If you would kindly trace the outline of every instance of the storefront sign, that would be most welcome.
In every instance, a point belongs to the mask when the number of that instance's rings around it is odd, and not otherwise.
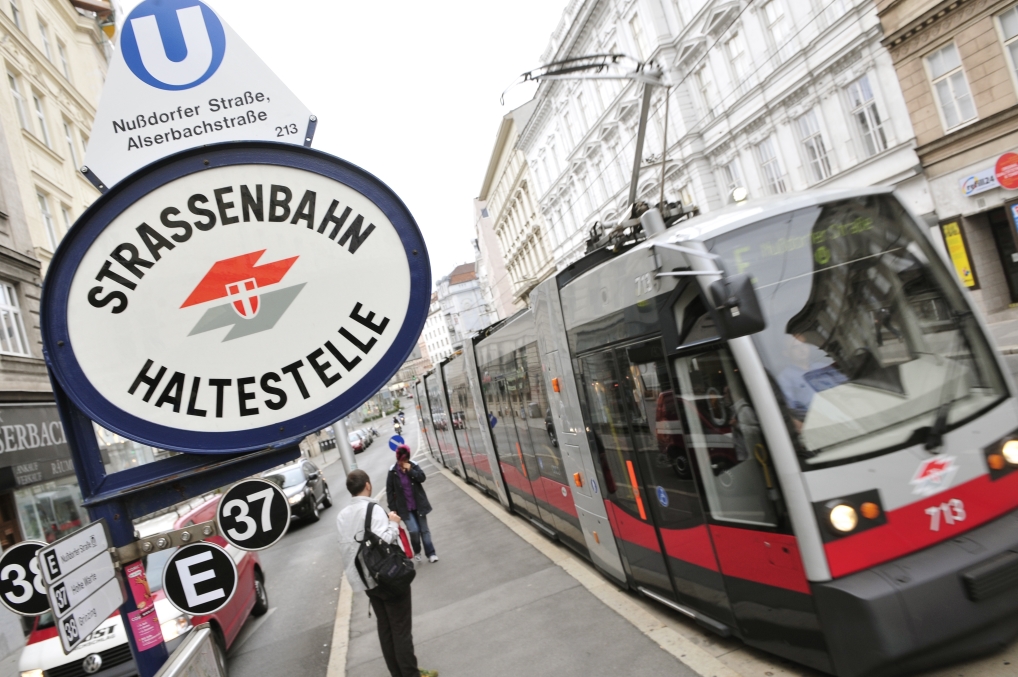
[[[957,219],[941,224],[941,227],[948,252],[960,280],[967,288],[974,289],[978,288],[978,283],[973,269],[970,260],[965,240]]]
[[[114,51],[93,126],[85,162],[89,170],[109,187],[131,173],[160,158],[182,150],[216,142],[260,139],[309,146],[314,124],[309,110],[248,46],[209,6],[199,0],[144,0],[125,18],[118,49]]]
[[[999,157],[995,166],[995,172],[997,180],[1000,186],[1008,190],[1013,190],[1018,189],[1018,154],[1014,153],[1005,153]]]
[[[996,169],[993,167],[976,172],[960,181],[963,192],[966,196],[972,196],[998,187],[999,185],[996,174]]]
[[[0,490],[33,484],[69,475],[74,472],[69,449],[55,404],[0,404]]]
[[[387,382],[414,348],[428,311],[431,282],[427,254],[417,225],[396,195],[374,177],[334,157],[302,147],[252,142],[196,149],[154,165],[105,194],[79,220],[51,265],[44,291],[44,341],[53,374],[78,407],[105,428],[154,447],[197,453],[237,453],[289,441],[323,428],[355,409]]]

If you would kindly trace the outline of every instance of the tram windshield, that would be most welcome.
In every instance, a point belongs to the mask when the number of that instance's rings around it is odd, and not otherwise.
[[[893,197],[879,194],[791,212],[716,238],[709,246],[720,256],[728,273],[750,273],[767,321],[766,330],[753,336],[776,394],[783,406],[804,470],[846,462],[924,442],[959,425],[995,405],[1006,396],[1006,388],[990,348],[957,287],[925,236]]]

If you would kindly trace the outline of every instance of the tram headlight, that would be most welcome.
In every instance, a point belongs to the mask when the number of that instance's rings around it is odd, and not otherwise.
[[[843,503],[834,506],[830,511],[829,518],[832,527],[837,531],[843,533],[848,533],[852,531],[857,527],[859,520],[857,512],[852,506]]]
[[[1001,453],[1006,461],[1010,464],[1014,465],[1018,465],[1018,440],[1011,439],[1004,443],[1001,449]]]

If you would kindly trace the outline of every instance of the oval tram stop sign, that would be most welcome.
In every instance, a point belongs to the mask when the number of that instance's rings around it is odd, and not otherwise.
[[[309,148],[269,142],[235,142],[188,150],[146,166],[102,195],[79,219],[56,252],[43,291],[43,338],[48,367],[76,406],[105,428],[155,447],[193,453],[237,453],[290,442],[327,426],[359,406],[388,381],[413,349],[426,319],[431,289],[430,265],[421,232],[403,202],[376,177],[340,159]]]

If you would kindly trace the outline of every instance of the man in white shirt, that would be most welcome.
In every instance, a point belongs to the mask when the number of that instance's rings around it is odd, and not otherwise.
[[[367,509],[372,500],[372,487],[369,476],[363,470],[354,470],[347,476],[346,485],[353,498],[352,502],[338,514],[337,521],[341,553],[347,578],[354,591],[365,591],[377,619],[378,632],[383,655],[391,677],[438,677],[438,672],[419,669],[414,651],[412,635],[412,607],[410,590],[402,597],[384,600],[372,594],[375,583],[369,576],[362,577],[357,566],[357,556],[361,543],[364,539],[364,526]],[[382,507],[376,503],[371,516],[371,531],[382,540],[391,544],[399,544],[399,516],[394,512],[386,513]]]

